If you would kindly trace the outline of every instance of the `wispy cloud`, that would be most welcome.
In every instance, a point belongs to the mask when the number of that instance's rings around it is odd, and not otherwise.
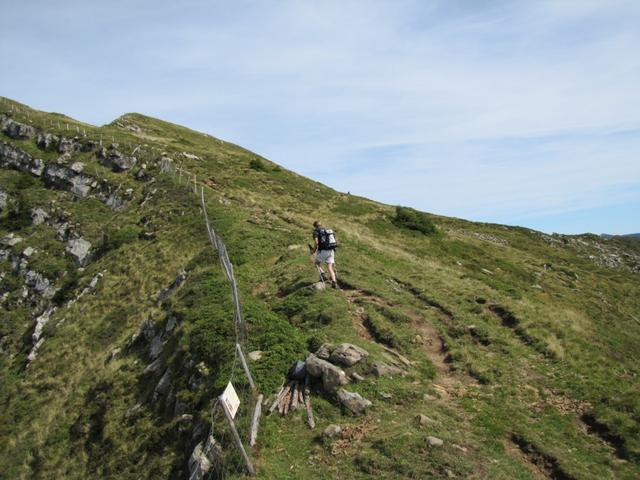
[[[286,166],[336,187],[392,203],[401,203],[436,212],[495,221],[524,221],[528,218],[639,202],[640,85],[640,3],[633,1],[490,1],[486,2],[442,1],[210,2],[121,2],[25,2],[5,8],[0,23],[0,58],[14,70],[0,78],[2,93],[44,108],[67,111],[85,120],[103,123],[126,111],[136,110],[166,118],[242,144]],[[606,230],[608,217],[594,215],[589,224],[571,228]],[[625,223],[631,229],[639,229],[637,217]],[[538,228],[553,228],[537,220]]]

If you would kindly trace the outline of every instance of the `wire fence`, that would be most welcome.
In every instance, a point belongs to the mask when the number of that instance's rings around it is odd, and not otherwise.
[[[200,197],[200,205],[208,238],[212,248],[217,254],[221,266],[229,283],[230,287],[234,310],[234,335],[235,341],[233,363],[228,381],[233,384],[238,367],[241,367],[247,380],[248,389],[240,385],[240,396],[244,398],[246,405],[255,402],[254,415],[254,421],[262,399],[262,395],[258,395],[258,390],[245,357],[244,350],[247,339],[247,326],[243,314],[237,279],[235,275],[233,264],[230,259],[227,248],[223,240],[213,227],[209,218],[205,196],[205,188],[210,188],[203,183],[197,181],[196,175],[167,158],[161,158],[159,166],[161,172],[171,175],[179,186],[183,186],[192,194]],[[219,441],[224,446],[227,433],[227,427],[219,424],[221,417],[221,412],[226,414],[228,425],[237,448],[244,462],[244,468],[251,474],[255,473],[250,459],[238,437],[234,422],[229,416],[219,396],[212,407],[210,417],[211,425],[210,436],[219,435]],[[226,471],[232,470],[241,466],[232,461],[226,466],[218,466],[218,477],[223,478]],[[244,426],[248,426],[248,415],[240,423]],[[246,407],[242,412],[249,412]]]

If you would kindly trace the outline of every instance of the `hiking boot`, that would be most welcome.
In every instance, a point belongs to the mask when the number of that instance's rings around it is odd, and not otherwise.
[[[331,284],[332,288],[337,289],[338,289],[338,286],[337,281],[332,281]]]
[[[320,279],[322,283],[323,281],[323,283],[327,281],[327,278],[325,273],[323,272],[320,273]]]

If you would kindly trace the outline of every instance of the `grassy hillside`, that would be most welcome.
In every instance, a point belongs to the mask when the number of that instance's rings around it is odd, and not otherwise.
[[[63,155],[53,146],[38,146],[37,136],[22,139],[0,132],[0,144],[67,169],[80,161],[93,186],[84,198],[39,176],[12,168],[0,168],[0,192],[7,200],[0,214],[0,349],[0,478],[189,478],[188,460],[195,445],[208,435],[214,401],[232,374],[243,401],[238,422],[244,439],[250,412],[248,386],[234,359],[233,309],[227,281],[208,240],[199,204],[184,177],[160,172],[161,158],[194,175],[204,190],[209,218],[226,244],[235,269],[247,324],[246,351],[261,350],[263,358],[249,363],[261,393],[273,399],[294,360],[303,359],[323,343],[351,342],[370,352],[366,361],[354,367],[365,379],[347,386],[374,403],[364,415],[351,415],[316,385],[312,400],[317,426],[309,430],[302,409],[284,418],[276,414],[262,418],[257,447],[249,450],[261,478],[519,478],[632,479],[640,477],[640,389],[637,356],[640,339],[640,246],[634,239],[548,235],[522,228],[472,222],[397,208],[335,191],[285,169],[245,149],[198,132],[138,114],[127,114],[100,128],[58,114],[38,112],[3,97],[0,112],[13,121],[93,147]],[[341,244],[337,252],[341,290],[309,288],[318,279],[306,247],[316,218],[335,229]],[[216,417],[214,435],[224,450],[223,477],[242,478],[243,470],[223,421]],[[132,168],[117,173],[100,156],[100,141],[105,149],[114,142],[121,155],[138,159]],[[411,361],[402,374],[377,377],[369,372],[373,362],[398,363],[396,352]],[[82,267],[66,249],[75,237],[91,243],[91,253]],[[55,306],[43,329],[36,358],[29,362],[36,319]],[[321,434],[330,423],[342,426],[342,436],[327,438]],[[42,224],[32,219],[38,207],[49,216]],[[162,294],[184,270],[185,282]],[[43,277],[56,292],[42,294]],[[442,439],[443,445],[429,445],[428,436]]]

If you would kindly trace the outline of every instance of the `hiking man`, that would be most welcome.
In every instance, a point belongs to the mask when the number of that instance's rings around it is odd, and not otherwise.
[[[338,288],[336,274],[334,266],[335,262],[335,250],[337,246],[337,242],[333,230],[324,228],[318,220],[313,223],[314,230],[313,231],[314,247],[310,246],[312,254],[316,253],[314,261],[322,282],[326,281],[326,276],[321,266],[322,262],[326,264],[330,274],[332,288]]]

